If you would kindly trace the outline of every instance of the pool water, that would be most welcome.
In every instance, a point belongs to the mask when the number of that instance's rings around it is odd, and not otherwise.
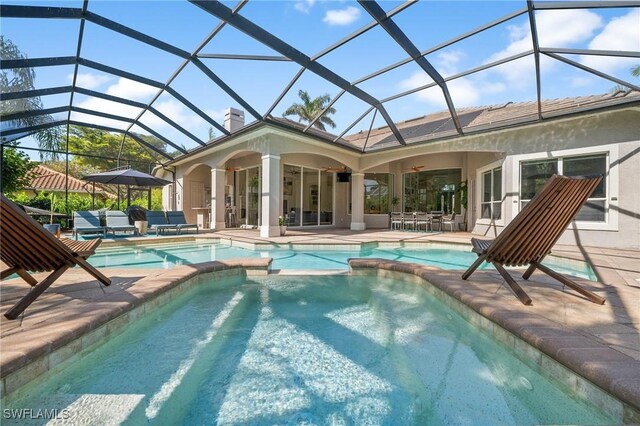
[[[273,257],[272,269],[297,270],[348,270],[348,258],[378,258],[423,264],[448,269],[466,270],[478,257],[467,248],[413,247],[372,248],[359,250],[344,250],[336,246],[318,250],[277,248],[254,250],[212,242],[188,242],[184,243],[158,244],[143,246],[125,246],[101,249],[89,259],[90,263],[98,267],[170,268],[176,265],[197,263],[215,260],[222,260],[241,257]],[[563,261],[557,258],[547,258],[544,263],[558,272],[592,280],[596,277],[587,263]],[[480,269],[493,268],[490,264],[484,262]]]
[[[58,409],[73,423],[112,424],[394,424],[464,425],[469,424],[610,424],[615,422],[593,407],[571,397],[568,392],[546,378],[428,294],[424,288],[404,281],[356,276],[333,275],[319,281],[313,277],[271,276],[248,280],[238,277],[214,281],[190,290],[147,315],[85,356],[70,362],[43,383],[29,385],[3,404],[5,409]]]

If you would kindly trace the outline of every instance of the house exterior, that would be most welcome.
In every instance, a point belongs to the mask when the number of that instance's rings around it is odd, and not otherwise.
[[[164,208],[184,210],[188,218],[214,230],[242,225],[259,227],[262,236],[278,236],[278,218],[284,215],[290,227],[334,227],[358,230],[389,227],[389,211],[441,211],[455,213],[459,228],[490,237],[496,236],[552,174],[576,175],[602,174],[605,178],[559,242],[590,246],[640,249],[640,93],[631,91],[604,95],[542,101],[540,111],[537,102],[530,102],[460,109],[459,118],[464,135],[457,132],[448,113],[433,114],[396,124],[406,143],[400,146],[388,126],[341,137],[313,129],[303,132],[304,126],[286,119],[276,119],[244,125],[242,110],[229,109],[225,125],[232,133],[171,162],[156,173],[176,183],[164,188]]]

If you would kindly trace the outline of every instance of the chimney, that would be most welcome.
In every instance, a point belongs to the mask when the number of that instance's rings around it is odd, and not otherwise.
[[[245,123],[244,118],[244,111],[233,108],[228,108],[225,112],[224,126],[229,132],[233,133],[238,129],[244,126]]]

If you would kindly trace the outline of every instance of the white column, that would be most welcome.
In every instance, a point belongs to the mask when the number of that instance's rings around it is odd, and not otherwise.
[[[350,230],[365,230],[366,228],[364,217],[364,173],[351,173],[351,223]]]
[[[279,224],[281,183],[280,170],[280,157],[272,154],[262,155],[262,187],[261,210],[261,218],[260,237],[272,237],[280,235]]]
[[[225,196],[226,170],[218,168],[211,168],[211,201],[210,224],[210,228],[213,230],[220,230],[225,228],[225,220],[224,216],[225,212]]]
[[[176,179],[176,190],[175,201],[176,199],[175,209],[179,211],[184,209],[185,206],[183,201],[184,199],[184,189],[183,182],[184,184],[184,180],[181,176],[181,178]]]

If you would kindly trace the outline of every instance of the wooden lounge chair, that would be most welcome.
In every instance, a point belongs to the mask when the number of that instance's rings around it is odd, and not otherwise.
[[[108,210],[106,213],[106,222],[108,230],[112,232],[115,238],[116,231],[125,232],[131,231],[135,235],[138,233],[137,228],[129,223],[129,218],[127,214],[121,211],[117,211]]]
[[[76,211],[74,214],[74,224],[73,233],[77,241],[77,239],[79,234],[101,234],[106,238],[107,227],[101,226],[100,223],[99,211]]]
[[[167,211],[167,217],[168,223],[173,225],[177,225],[178,233],[179,235],[183,229],[191,229],[195,228],[197,233],[199,233],[199,229],[197,224],[192,223],[192,224],[187,223],[183,211]]]
[[[15,204],[1,195],[0,236],[2,243],[0,247],[0,259],[9,267],[0,272],[0,279],[4,279],[10,275],[16,273],[25,281],[32,286],[32,290],[4,314],[7,319],[15,319],[41,294],[68,269],[77,265],[81,267],[105,285],[110,285],[112,281],[85,260],[93,254],[103,240],[76,241],[69,239],[57,239],[23,211]],[[49,275],[39,282],[26,271],[37,272],[52,271]]]
[[[164,231],[171,230],[175,230],[177,233],[178,225],[174,224],[168,224],[164,211],[146,211],[146,218],[148,225],[148,230],[155,231],[156,236]]]
[[[595,303],[604,304],[604,299],[587,290],[568,278],[541,264],[542,260],[549,254],[552,248],[601,180],[602,176],[590,177],[569,177],[554,175],[512,221],[504,229],[494,240],[481,240],[472,238],[473,250],[479,257],[462,276],[465,281],[484,261],[492,263],[508,284],[522,303],[526,305],[531,304],[531,299],[504,268],[504,266],[517,266],[530,265],[522,277],[527,280],[536,269],[538,269],[576,291]]]

